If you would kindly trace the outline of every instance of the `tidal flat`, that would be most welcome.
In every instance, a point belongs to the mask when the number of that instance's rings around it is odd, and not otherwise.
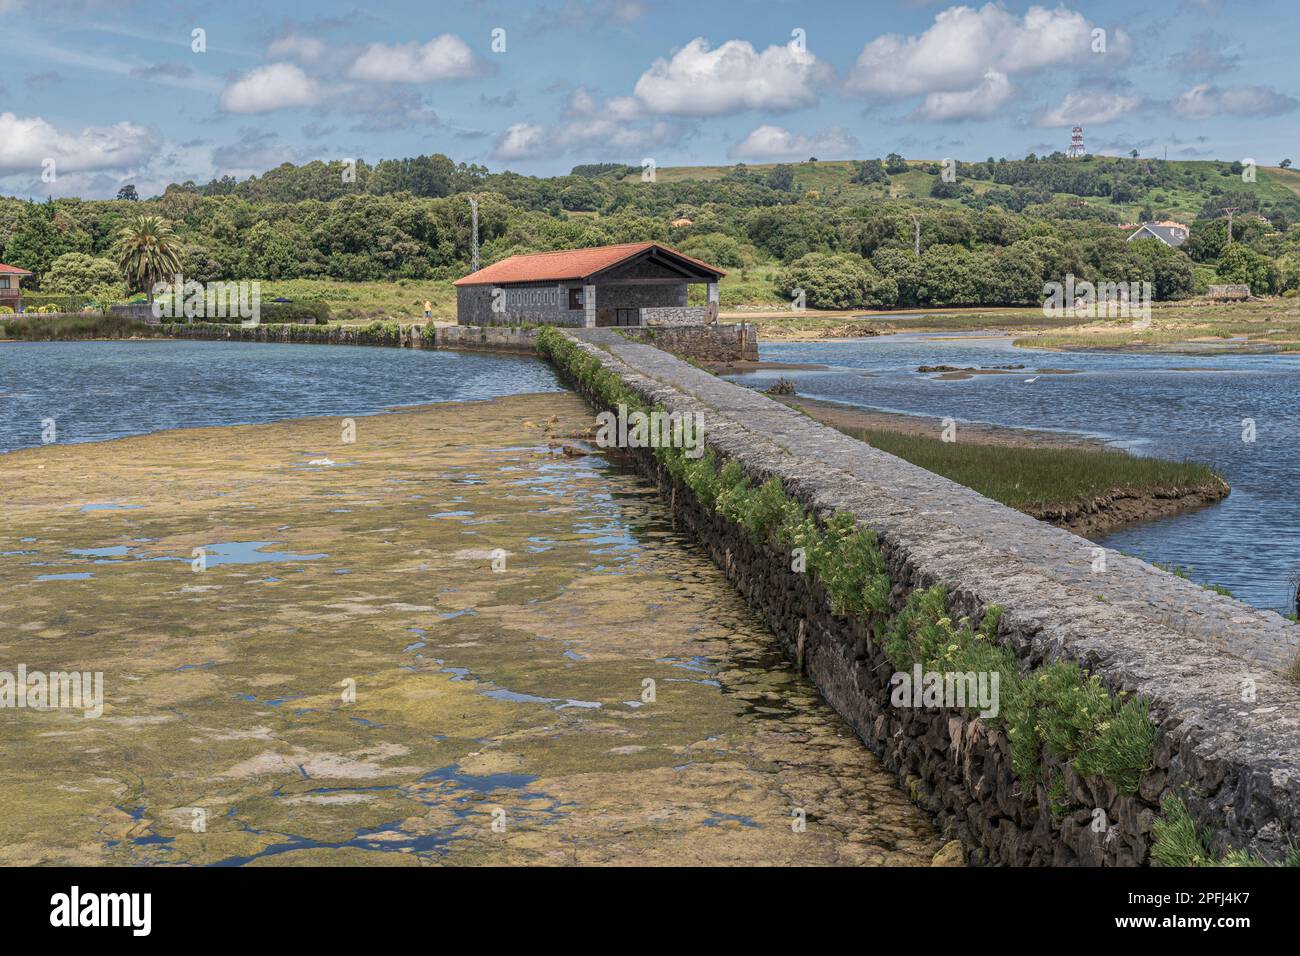
[[[590,428],[593,414],[576,395],[550,393],[420,407],[355,419],[355,441],[347,444],[339,417],[177,430],[95,443],[44,446],[0,455],[0,670],[103,672],[103,713],[13,707],[0,710],[0,862],[4,864],[173,865],[770,864],[929,865],[942,845],[929,820],[792,665],[717,569],[672,523],[652,485],[571,439]]]

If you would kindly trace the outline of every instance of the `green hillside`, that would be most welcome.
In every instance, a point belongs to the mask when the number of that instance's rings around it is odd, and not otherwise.
[[[1047,189],[1048,197],[1034,195],[1036,202],[1046,198],[1058,203],[1082,202],[1120,223],[1141,220],[1143,210],[1155,213],[1155,218],[1195,219],[1220,196],[1243,194],[1254,197],[1262,210],[1300,198],[1300,170],[1258,165],[1254,183],[1243,180],[1240,167],[1226,161],[1198,161],[1088,156],[1074,161],[1055,156],[1040,159],[1041,164],[1070,163],[1097,170],[1099,181],[1111,185],[1120,184],[1129,188],[1118,203],[1112,195],[1085,195],[1062,189]],[[763,180],[780,165],[792,170],[794,189],[817,199],[848,202],[889,199],[936,199],[951,205],[989,203],[991,193],[997,193],[1000,184],[993,179],[976,179],[960,172],[984,164],[959,163],[958,184],[968,187],[971,193],[948,197],[931,195],[940,160],[904,160],[908,170],[888,175],[887,182],[863,183],[853,181],[858,161],[816,161],[781,164],[661,167],[655,172],[660,183],[717,182],[742,167],[748,174]],[[639,169],[622,178],[625,183],[640,180]],[[1011,160],[1008,166],[1024,165],[1025,160]]]

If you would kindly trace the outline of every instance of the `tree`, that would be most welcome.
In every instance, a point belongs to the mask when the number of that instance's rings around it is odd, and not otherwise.
[[[180,246],[169,223],[157,216],[140,215],[132,218],[118,231],[118,240],[114,250],[118,265],[131,288],[144,288],[149,303],[153,304],[153,286],[165,278],[180,272]]]
[[[809,253],[784,269],[776,276],[775,287],[780,294],[792,299],[797,289],[804,292],[806,305],[813,308],[832,309],[856,308],[871,305],[895,304],[898,294],[897,285],[891,280],[882,281],[870,264],[856,255]]]
[[[1289,169],[1292,164],[1292,159],[1286,158],[1279,163],[1279,167],[1283,169]]]
[[[888,181],[888,176],[880,159],[875,159],[854,162],[854,171],[850,181],[855,184],[867,185]]]
[[[887,156],[885,162],[885,168],[887,173],[891,175],[903,173],[908,170],[907,163],[901,155],[892,151]]]
[[[1275,291],[1278,283],[1278,269],[1271,259],[1240,243],[1235,243],[1226,248],[1217,263],[1216,272],[1222,282],[1233,284],[1247,284],[1254,295],[1266,295]]]
[[[122,295],[121,276],[116,265],[111,260],[92,257],[82,253],[69,253],[61,256],[53,262],[43,278],[42,291],[56,294],[73,295],[86,295],[98,300],[116,299]]]
[[[767,184],[770,188],[788,192],[793,188],[794,182],[793,168],[787,164],[778,164],[769,171],[767,177]]]
[[[136,188],[133,184],[128,184],[121,187],[116,198],[119,200],[134,201],[138,201],[139,197]]]

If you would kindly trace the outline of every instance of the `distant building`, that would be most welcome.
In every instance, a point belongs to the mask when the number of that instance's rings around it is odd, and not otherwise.
[[[22,278],[32,276],[31,272],[20,268],[0,263],[0,306],[7,306],[15,312],[21,311],[21,304],[20,283]]]
[[[1144,222],[1134,233],[1129,236],[1127,241],[1132,241],[1139,238],[1155,238],[1174,248],[1178,248],[1186,242],[1189,236],[1189,228],[1184,224],[1172,221]]]
[[[642,242],[513,256],[457,280],[457,322],[462,325],[545,324],[588,327],[609,326],[699,325],[718,321],[718,282],[726,272],[659,243]],[[688,306],[688,287],[693,283],[707,285],[706,306]]]
[[[679,228],[692,226],[694,222],[690,219],[685,217],[680,217],[671,221],[671,226]]]

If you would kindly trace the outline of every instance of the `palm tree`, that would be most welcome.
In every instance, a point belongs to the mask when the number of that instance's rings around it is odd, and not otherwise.
[[[147,294],[147,302],[153,304],[153,288],[156,283],[180,272],[179,247],[170,224],[159,216],[139,215],[130,219],[119,231],[115,251],[118,265],[132,288],[143,286]]]

